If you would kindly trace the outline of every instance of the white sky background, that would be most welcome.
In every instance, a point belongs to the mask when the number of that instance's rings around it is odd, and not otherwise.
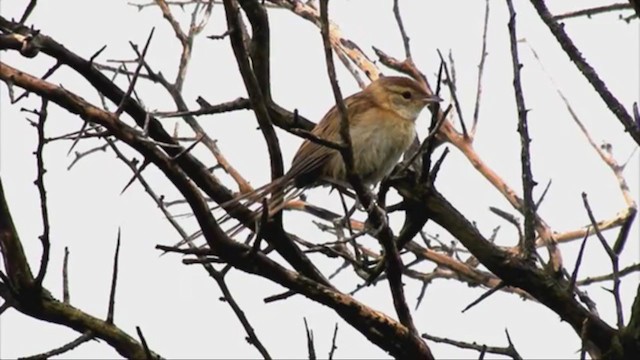
[[[254,358],[260,354],[244,340],[245,332],[226,303],[219,301],[220,291],[199,266],[184,266],[177,255],[160,256],[155,244],[173,244],[180,239],[137,182],[122,196],[118,195],[132,174],[111,152],[98,153],[80,161],[70,172],[66,169],[73,159],[67,142],[50,143],[45,149],[51,230],[51,261],[44,285],[61,299],[61,269],[65,245],[70,251],[71,304],[97,317],[106,316],[114,247],[119,226],[123,232],[114,323],[135,338],[135,327],[140,325],[151,348],[167,358]],[[522,79],[531,132],[533,173],[539,184],[534,195],[537,199],[549,179],[553,182],[539,213],[555,231],[566,231],[589,223],[580,194],[586,191],[597,218],[611,218],[625,206],[613,175],[581,135],[553,87],[527,47],[521,44]],[[421,307],[412,313],[419,331],[439,336],[506,347],[505,327],[521,355],[528,358],[578,358],[579,340],[573,330],[549,309],[508,294],[495,294],[463,315],[461,310],[485,291],[453,281],[436,281],[430,285]],[[152,7],[140,12],[123,1],[60,1],[39,3],[28,22],[86,59],[107,43],[98,60],[135,58],[128,41],[142,45],[153,25],[157,28],[146,60],[172,80],[178,63],[179,43],[158,9]],[[265,306],[263,298],[283,291],[280,285],[233,270],[227,279],[232,292],[272,356],[279,358],[307,357],[303,316],[314,332],[317,354],[327,356],[335,321],[339,323],[337,358],[388,357],[329,310],[298,296]],[[439,60],[435,49],[454,54],[460,99],[467,122],[472,116],[481,41],[484,1],[404,1],[400,4],[416,63],[434,82]],[[521,194],[519,142],[507,29],[508,15],[505,1],[492,1],[480,123],[475,145],[480,156]],[[272,90],[276,102],[317,122],[333,104],[318,28],[286,10],[270,10]],[[1,85],[1,175],[10,208],[33,271],[37,271],[41,249],[38,237],[41,233],[38,196],[34,185],[36,133],[19,108],[39,108],[40,100],[34,96],[11,107],[5,85]],[[570,61],[527,1],[516,1],[518,35],[532,45],[597,142],[611,142],[617,160],[622,164],[635,148],[632,140]],[[626,24],[615,13],[565,21],[576,45],[626,108],[639,99],[638,20]],[[190,108],[198,108],[195,99],[200,95],[213,104],[246,95],[228,40],[212,41],[203,36],[223,33],[226,27],[222,6],[216,6],[208,26],[196,43],[183,94]],[[502,226],[497,243],[510,246],[516,242],[514,229],[488,210],[489,205],[514,212],[506,201],[473,168],[461,154],[452,148],[435,185],[487,237],[498,224]],[[257,187],[269,179],[266,148],[251,111],[197,118],[235,167]],[[331,1],[330,15],[346,35],[373,58],[372,45],[402,59],[402,46],[389,1]],[[60,326],[34,320],[10,309],[1,316],[0,358],[13,358],[46,351],[75,339],[79,334]],[[597,239],[589,238],[580,277],[610,273],[610,263]],[[83,79],[64,67],[50,79],[99,106],[98,94]],[[176,109],[162,87],[140,80],[136,88],[148,109],[167,111]],[[1,61],[40,77],[55,62],[42,53],[35,59],[24,59],[15,52],[3,52]],[[49,137],[80,129],[82,121],[50,103],[47,129]],[[357,293],[357,299],[395,317],[386,281]],[[284,219],[289,229],[318,244],[329,237],[315,229],[309,216],[287,212]],[[111,358],[119,355],[105,344],[93,341],[65,354],[64,358]],[[600,286],[606,283],[587,288],[605,321],[615,325],[614,299]],[[143,173],[159,193],[175,200],[176,192],[154,167]],[[636,220],[622,259],[623,267],[638,261],[638,228]],[[308,193],[312,202],[337,210],[341,208],[337,196],[322,188]],[[477,353],[429,342],[437,358],[477,357]],[[548,1],[553,13],[605,4],[601,1]],[[623,280],[622,297],[626,320],[638,284],[637,274]],[[288,165],[302,140],[279,130],[283,155]],[[638,198],[638,153],[634,155],[624,171],[633,194]],[[2,1],[1,14],[19,19],[28,1]],[[342,291],[350,291],[361,282],[348,270],[333,280]],[[357,84],[338,62],[340,84],[344,95],[358,91]],[[580,241],[562,247],[566,267],[572,271]],[[406,278],[406,296],[412,310],[421,284]],[[426,230],[448,242],[452,240],[449,234],[430,223]],[[320,267],[328,276],[340,262],[320,261]],[[200,147],[195,150],[201,160],[213,165],[212,156]],[[427,111],[418,122],[422,137],[429,122]],[[86,141],[77,145],[78,152],[93,148],[98,142]],[[397,232],[403,218],[392,215],[392,224]],[[171,130],[176,120],[163,120]],[[194,220],[186,220],[187,228],[193,230]],[[179,125],[184,135],[188,134],[186,124]],[[617,230],[605,235],[614,240]]]

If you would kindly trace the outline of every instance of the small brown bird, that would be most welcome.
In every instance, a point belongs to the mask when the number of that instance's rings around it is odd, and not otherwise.
[[[344,101],[348,114],[349,127],[353,150],[354,170],[367,186],[375,185],[390,173],[402,155],[409,147],[415,136],[415,121],[423,108],[428,104],[440,101],[438,97],[430,94],[415,80],[404,77],[381,77],[373,82],[362,91],[347,97]],[[249,193],[238,197],[233,201],[244,201],[249,204],[259,202],[267,195],[282,190],[280,195],[271,197],[268,202],[270,215],[280,210],[292,196],[295,189],[301,189],[334,183],[347,183],[345,164],[339,151],[319,144],[310,140],[305,140],[297,151],[289,171],[281,177]],[[342,143],[339,131],[341,119],[338,109],[334,105],[310,133],[320,138],[336,143]],[[255,214],[260,217],[260,210]]]

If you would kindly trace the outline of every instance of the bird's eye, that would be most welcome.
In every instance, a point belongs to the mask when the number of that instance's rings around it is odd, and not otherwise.
[[[410,91],[403,91],[405,92],[401,92],[403,93],[401,94],[403,98],[409,100],[407,99],[411,99],[412,95]]]

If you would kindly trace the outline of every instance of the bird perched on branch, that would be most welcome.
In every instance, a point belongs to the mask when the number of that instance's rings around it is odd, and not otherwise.
[[[381,77],[373,82],[363,90],[348,97],[344,101],[347,111],[352,146],[354,170],[361,178],[365,186],[375,185],[390,173],[402,155],[410,146],[415,136],[415,122],[422,109],[429,103],[440,102],[440,98],[427,92],[423,86],[415,80],[404,77]],[[249,193],[242,195],[228,203],[240,201],[248,205],[259,202],[271,193],[272,197],[267,202],[270,215],[282,209],[288,200],[300,194],[295,190],[330,184],[348,184],[345,165],[341,153],[333,147],[321,144],[318,139],[335,144],[342,144],[340,132],[341,115],[334,105],[311,132],[311,136],[302,143],[293,159],[291,167],[285,175]],[[256,220],[261,216],[261,210],[257,210]]]

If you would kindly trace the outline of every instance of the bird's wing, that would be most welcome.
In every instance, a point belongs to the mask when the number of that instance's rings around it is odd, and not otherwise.
[[[290,169],[286,175],[296,179],[296,185],[300,187],[310,185],[324,173],[323,168],[333,156],[340,156],[340,154],[335,150],[307,139],[302,144],[295,155]],[[341,117],[336,106],[333,106],[313,129],[312,134],[320,138],[337,143],[342,143],[341,138],[339,133]],[[360,107],[368,106],[369,101],[363,101],[364,93],[361,92],[348,97],[344,100],[345,106],[350,114],[363,114],[367,109],[357,109]],[[357,115],[349,118],[350,125],[358,121]]]

